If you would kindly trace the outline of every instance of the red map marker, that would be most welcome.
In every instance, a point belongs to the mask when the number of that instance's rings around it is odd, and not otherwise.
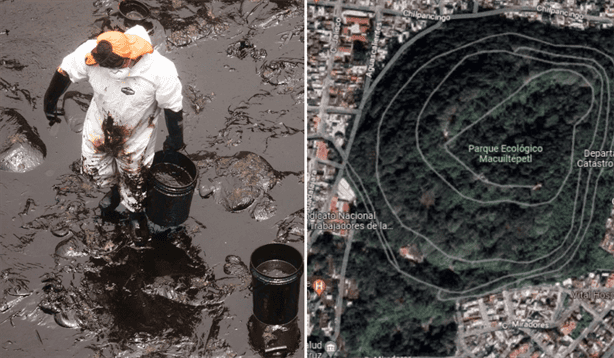
[[[316,280],[315,280],[312,285],[313,288],[319,296],[320,296],[322,292],[326,289],[326,285],[324,281],[320,279]]]

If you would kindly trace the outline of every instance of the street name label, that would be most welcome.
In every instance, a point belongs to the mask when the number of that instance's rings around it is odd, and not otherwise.
[[[372,43],[372,48],[370,53],[371,55],[369,62],[368,70],[366,74],[367,77],[372,78],[372,76],[375,70],[375,62],[377,54],[379,47],[379,39],[382,25],[381,22],[377,22],[375,31],[375,35],[374,39]]]
[[[550,328],[550,325],[544,322],[539,321],[535,320],[515,320],[508,323],[502,323],[501,326],[504,329],[522,328],[539,329],[546,329]]]
[[[439,15],[428,13],[423,13],[415,11],[408,10],[404,10],[403,12],[403,16],[406,17],[412,17],[418,19],[431,20],[445,22],[451,19],[452,18],[448,15]]]
[[[540,5],[535,8],[539,12],[543,12],[548,13],[554,15],[560,15],[568,17],[572,17],[577,20],[582,20],[584,17],[584,15],[579,13],[568,11],[561,9],[557,9]]]
[[[339,39],[340,41],[339,35],[341,27],[341,18],[337,17],[334,22],[333,29],[333,35],[331,41],[331,48],[330,52],[334,54],[338,53],[338,49]]]

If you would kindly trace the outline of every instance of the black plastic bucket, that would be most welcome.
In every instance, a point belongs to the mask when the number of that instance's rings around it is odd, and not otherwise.
[[[258,248],[251,254],[250,269],[252,275],[253,297],[253,312],[255,317],[265,324],[274,325],[286,324],[296,317],[298,313],[301,278],[303,271],[303,261],[301,253],[290,246],[282,244],[268,244]]]
[[[150,14],[149,8],[145,4],[138,1],[132,0],[125,0],[119,3],[119,12],[125,19],[139,23],[138,22],[146,20]]]
[[[153,24],[151,22],[147,21],[150,16],[150,11],[147,5],[138,1],[130,0],[125,0],[119,3],[119,12],[122,17],[124,17],[124,25],[128,28],[138,25],[142,26],[148,31],[153,28]]]
[[[166,152],[159,151],[155,153],[154,159],[152,165],[149,170],[149,180],[146,210],[147,217],[154,223],[161,226],[176,226],[181,224],[186,221],[189,215],[190,208],[193,195],[197,183],[198,175],[198,170],[195,164],[186,156],[180,153],[172,151]]]

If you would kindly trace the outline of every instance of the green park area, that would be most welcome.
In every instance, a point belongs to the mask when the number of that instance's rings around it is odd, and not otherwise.
[[[536,23],[515,22],[494,18],[465,22],[451,22],[412,45],[383,76],[366,105],[349,158],[349,179],[360,197],[356,211],[373,213],[391,229],[357,231],[345,276],[357,279],[361,297],[343,312],[340,333],[352,351],[348,356],[403,355],[452,355],[455,348],[454,304],[457,298],[477,297],[506,288],[553,282],[613,266],[614,258],[599,247],[612,201],[613,169],[583,166],[585,150],[612,150],[614,133],[611,115],[614,65],[612,45],[604,39],[612,33],[567,31]],[[415,244],[425,258],[421,264],[400,257],[398,248]],[[377,156],[364,155],[376,151]]]

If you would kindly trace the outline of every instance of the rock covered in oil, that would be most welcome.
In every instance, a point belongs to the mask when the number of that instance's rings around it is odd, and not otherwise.
[[[275,215],[276,211],[275,201],[267,193],[283,178],[283,174],[277,171],[262,157],[254,153],[244,151],[229,157],[218,157],[214,156],[196,161],[199,166],[205,168],[204,172],[201,171],[201,179],[199,190],[201,197],[205,198],[213,196],[216,202],[230,212],[239,212],[248,210],[253,218],[258,221],[266,220]]]
[[[30,126],[25,118],[18,112],[14,109],[0,107],[0,170],[9,172],[22,173],[30,171],[42,164],[46,155],[46,147],[39,135],[35,127]]]

